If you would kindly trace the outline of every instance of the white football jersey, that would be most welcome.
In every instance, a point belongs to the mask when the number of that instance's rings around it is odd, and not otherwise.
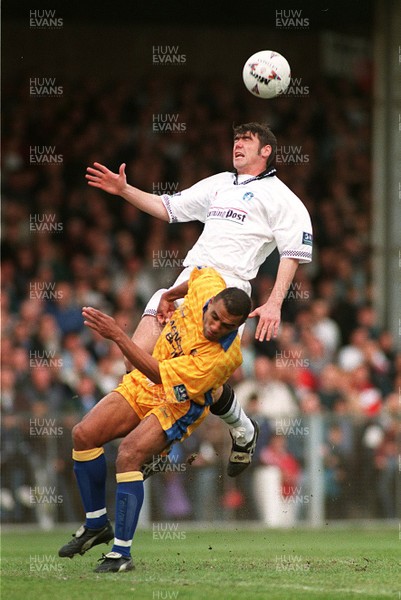
[[[257,178],[249,175],[240,175],[230,172],[224,172],[204,179],[187,189],[172,195],[162,195],[161,198],[168,212],[170,222],[184,222],[197,220],[204,223],[204,229],[198,240],[188,253],[183,263],[184,266],[209,266],[214,267],[223,274],[226,273],[247,281],[256,277],[259,267],[277,246],[281,258],[285,257],[298,259],[300,263],[310,262],[312,258],[312,225],[307,209],[298,197],[279,179],[274,174],[276,169],[272,169],[265,176]]]

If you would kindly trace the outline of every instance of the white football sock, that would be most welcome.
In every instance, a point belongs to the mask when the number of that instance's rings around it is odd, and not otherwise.
[[[254,427],[251,420],[245,413],[237,399],[234,392],[234,398],[228,412],[222,415],[218,415],[230,428],[231,433],[237,445],[244,446],[250,442],[254,435]]]

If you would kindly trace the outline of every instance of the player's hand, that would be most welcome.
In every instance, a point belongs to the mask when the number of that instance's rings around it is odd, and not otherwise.
[[[249,318],[260,317],[255,332],[255,339],[261,342],[265,340],[268,341],[273,338],[277,337],[279,327],[281,320],[281,307],[275,303],[267,301],[265,304],[257,308],[249,314]]]
[[[95,162],[93,167],[88,167],[86,177],[90,186],[95,187],[114,195],[121,195],[127,184],[125,170],[126,164],[124,163],[120,165],[119,172],[118,174],[111,171],[99,163]]]
[[[174,302],[169,301],[162,295],[158,306],[156,316],[159,323],[164,326],[170,319],[175,310]]]
[[[103,337],[107,339],[114,340],[121,333],[121,329],[116,323],[115,319],[96,309],[91,307],[83,307],[82,312],[84,319],[84,324],[98,333]]]

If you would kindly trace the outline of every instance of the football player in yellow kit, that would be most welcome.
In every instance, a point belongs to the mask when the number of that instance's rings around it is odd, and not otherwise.
[[[106,338],[113,340],[135,368],[125,376],[119,386],[99,402],[73,430],[73,449],[74,469],[86,515],[86,522],[76,533],[73,539],[59,550],[59,556],[72,558],[76,554],[82,554],[95,545],[108,542],[114,537],[113,550],[102,558],[95,572],[117,572],[131,570],[133,566],[130,550],[143,500],[143,474],[140,468],[151,456],[163,452],[171,443],[182,440],[191,434],[207,415],[211,405],[220,401],[215,394],[242,362],[238,329],[246,320],[251,309],[250,297],[240,288],[227,288],[223,278],[212,268],[195,269],[191,273],[190,280],[168,291],[167,301],[172,302],[184,296],[184,302],[174,311],[163,330],[152,355],[141,349],[118,327],[113,318],[93,308],[85,307],[83,313],[86,325]],[[115,538],[106,510],[105,501],[106,466],[102,444],[117,438],[123,438],[117,455],[116,528]],[[253,442],[255,447],[257,436],[257,427]]]

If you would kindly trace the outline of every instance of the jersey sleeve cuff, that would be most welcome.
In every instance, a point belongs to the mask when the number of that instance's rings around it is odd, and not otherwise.
[[[290,258],[297,259],[300,265],[301,264],[308,263],[312,261],[312,254],[311,252],[303,251],[290,250],[286,251],[283,251],[280,255],[280,259],[283,258]]]
[[[166,195],[161,195],[160,197],[167,211],[169,217],[169,221],[170,223],[174,223],[179,222],[177,218],[174,214],[172,209],[170,196]]]

